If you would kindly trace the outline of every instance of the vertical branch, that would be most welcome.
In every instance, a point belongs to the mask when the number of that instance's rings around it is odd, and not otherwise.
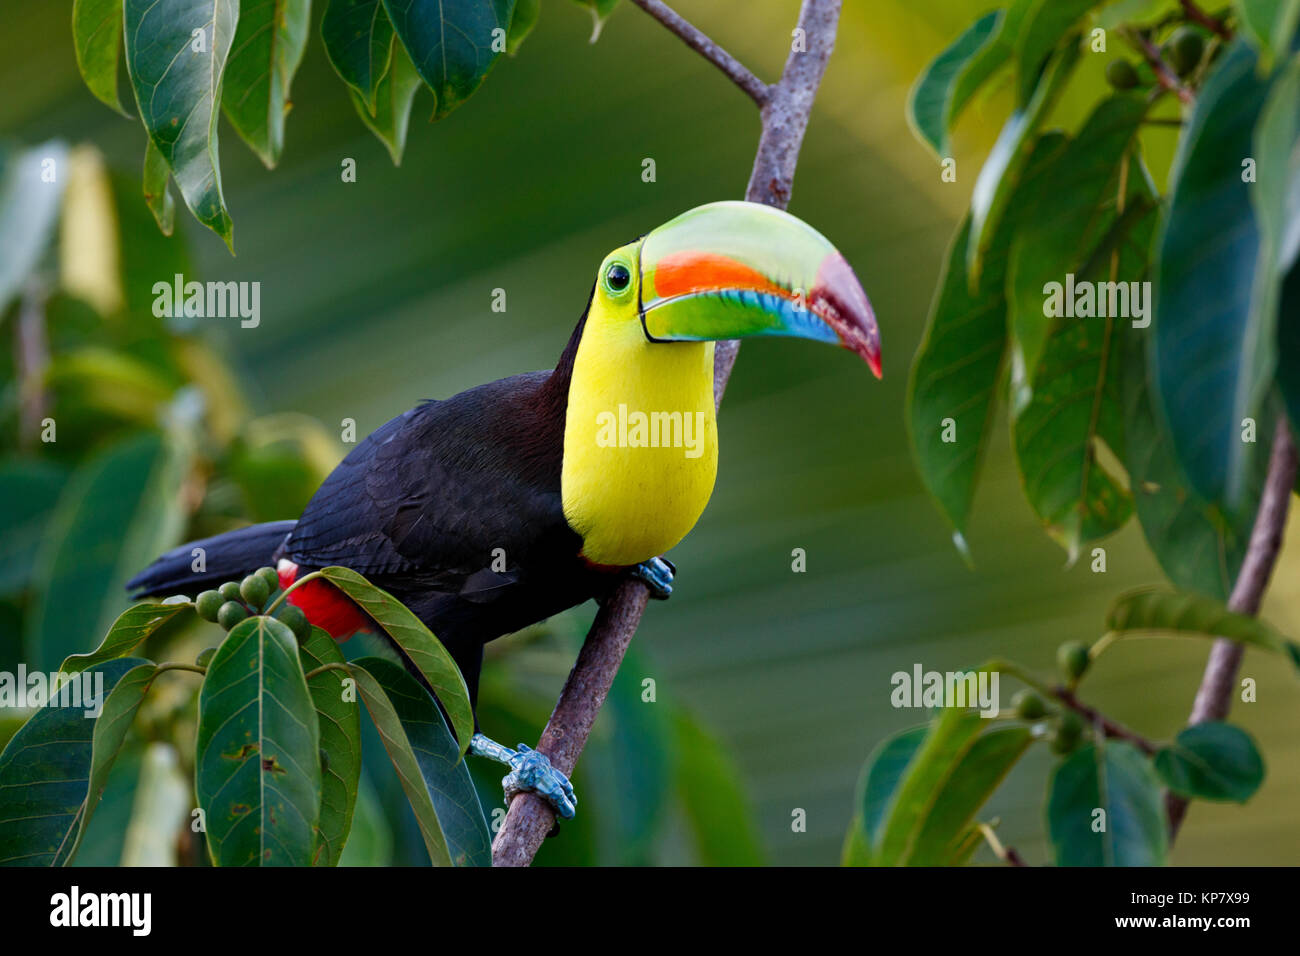
[[[1291,495],[1297,472],[1297,450],[1285,415],[1281,415],[1276,427],[1266,479],[1246,555],[1229,599],[1228,608],[1233,611],[1253,616],[1257,614],[1274,569],[1281,547]],[[1192,725],[1227,717],[1236,685],[1236,677],[1244,652],[1243,644],[1219,637],[1213,644],[1188,723]],[[1171,842],[1177,835],[1189,805],[1187,799],[1170,792],[1165,795]]]
[[[633,0],[639,6],[721,69],[762,107],[762,131],[745,199],[784,209],[788,204],[794,173],[813,102],[833,49],[842,0],[803,0],[781,81],[767,88],[718,45],[659,0]],[[571,774],[647,604],[648,591],[640,581],[623,580],[600,609],[537,746],[562,773]],[[515,796],[493,845],[494,866],[528,866],[555,822],[554,812],[545,801],[526,791]],[[738,343],[730,340],[716,345],[714,386],[715,402],[720,402],[736,358]]]

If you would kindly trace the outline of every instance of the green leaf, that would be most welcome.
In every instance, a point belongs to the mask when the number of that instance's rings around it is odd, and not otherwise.
[[[98,635],[105,633],[127,603],[123,584],[134,572],[175,543],[184,524],[178,495],[185,471],[185,459],[169,440],[155,433],[146,433],[115,444],[79,467],[64,489],[36,565],[32,611],[27,620],[27,646],[33,667],[50,670],[71,655],[86,651]]]
[[[1122,164],[1132,149],[1149,105],[1143,96],[1117,95],[1102,101],[1060,157],[1050,176],[1039,177],[1033,189],[1023,188],[1016,194],[1021,223],[1012,241],[1007,281],[1013,346],[1013,404],[1021,409],[1031,397],[1032,382],[1044,344],[1054,324],[1045,315],[1045,289],[1050,282],[1064,283],[1068,274],[1090,279],[1107,279],[1105,275],[1084,276],[1080,274],[1117,218],[1116,200]],[[1151,190],[1132,190],[1128,194],[1153,197]],[[1062,190],[1061,183],[1070,183],[1070,189]]]
[[[393,31],[381,0],[328,0],[321,22],[321,33],[326,55],[336,72],[367,106],[367,112],[373,117],[377,108],[377,97],[381,81],[388,73],[393,53]]]
[[[1290,640],[1259,619],[1227,610],[1221,603],[1198,594],[1174,593],[1152,589],[1139,589],[1123,594],[1113,603],[1106,616],[1107,629],[1125,636],[1131,632],[1147,632],[1157,635],[1223,637],[1282,654],[1300,669],[1300,645]]]
[[[193,608],[192,603],[187,601],[171,601],[150,601],[134,605],[118,616],[96,650],[90,653],[73,655],[64,660],[58,670],[63,673],[76,674],[105,662],[125,656],[143,641],[178,615]]]
[[[67,169],[67,149],[61,142],[52,140],[27,150],[8,156],[0,155],[0,313],[4,312],[12,300],[18,295],[50,243],[61,205]]]
[[[1069,34],[1066,43],[1077,43],[1079,38],[1072,29],[1090,9],[1103,0],[1037,0],[1023,22],[1015,42],[1018,84],[1018,105],[1023,106],[1031,100],[1045,63],[1064,35]]]
[[[1243,158],[1252,156],[1252,132],[1268,93],[1268,84],[1257,76],[1255,55],[1239,40],[1224,53],[1197,97],[1196,106],[1181,139],[1171,174],[1170,203],[1162,223],[1154,282],[1154,377],[1175,451],[1191,483],[1204,498],[1233,510],[1239,508],[1255,444],[1242,441],[1243,418],[1257,418],[1272,381],[1276,360],[1276,302],[1273,278],[1256,275],[1261,245],[1259,227],[1251,206],[1250,192],[1260,187],[1243,181]]]
[[[291,106],[290,85],[303,56],[309,30],[311,0],[240,0],[238,22],[222,84],[222,108],[231,124],[267,167],[272,169],[278,162],[283,149],[285,118]]]
[[[1002,15],[1001,11],[995,10],[976,21],[932,62],[913,87],[907,106],[907,116],[915,135],[932,150],[939,159],[951,156],[949,133],[953,119],[953,100],[958,80],[965,69],[995,33]]]
[[[1173,745],[1159,750],[1154,757],[1154,768],[1169,789],[1185,797],[1215,801],[1245,803],[1257,791],[1263,780],[1265,772],[1263,760],[1249,734],[1237,727],[1221,722],[1206,722],[1185,728],[1177,736]]]
[[[171,173],[166,161],[151,138],[147,140],[142,181],[143,193],[148,207],[162,233],[167,236],[171,236],[174,229],[175,205],[169,186]]]
[[[362,698],[392,760],[402,786],[415,815],[433,865],[486,866],[491,863],[491,836],[468,770],[432,696],[399,665],[377,658],[362,658],[348,667]]]
[[[897,733],[879,744],[864,763],[856,789],[854,804],[855,810],[842,854],[842,866],[868,866],[872,864],[874,847],[878,839],[880,826],[892,797],[913,759],[928,735],[929,725],[921,725]]]
[[[582,6],[588,8],[593,20],[593,29],[589,42],[594,44],[599,38],[606,21],[618,4],[619,0],[575,0]]]
[[[971,200],[971,238],[967,252],[967,270],[972,282],[979,280],[984,258],[991,246],[1031,154],[1036,132],[1059,98],[1080,56],[1079,44],[1069,41],[1058,56],[1050,62],[1027,105],[1015,111],[1005,124],[975,182]]]
[[[907,405],[908,425],[914,453],[923,481],[957,531],[959,546],[964,549],[964,536],[971,509],[982,456],[991,429],[1007,344],[1007,328],[1004,277],[1009,236],[1024,207],[1018,190],[1012,211],[986,257],[984,274],[976,292],[965,267],[968,260],[969,218],[961,227],[949,250],[930,313],[925,334],[914,361],[909,380]],[[1025,194],[1034,194],[1040,181],[1050,180],[1054,163],[1069,141],[1061,134],[1049,134],[1038,138],[1020,183]],[[951,418],[956,441],[945,441],[947,420]]]
[[[311,864],[321,799],[320,738],[313,701],[305,682],[292,632],[276,619],[255,615],[233,627],[211,661],[199,697],[199,720],[196,745],[196,797],[205,814],[207,845],[213,864],[222,866],[275,865],[307,866]]]
[[[535,27],[540,15],[540,0],[516,0],[506,43],[506,51],[508,55],[514,56],[523,42]]]
[[[384,629],[425,678],[450,719],[454,733],[460,743],[460,753],[465,754],[474,732],[474,720],[467,687],[452,656],[422,622],[397,599],[371,584],[355,572],[343,567],[330,567],[322,570],[321,575],[346,594]]]
[[[1040,0],[1011,0],[1010,4],[1002,11],[994,33],[965,66],[955,81],[948,113],[947,126],[950,130],[964,108],[984,83],[1012,58],[1023,24]]]
[[[103,791],[108,772],[156,668],[151,662],[127,658],[101,663],[68,689],[68,706],[45,706],[39,709],[8,743],[0,757],[0,865],[68,865]],[[102,680],[102,690],[97,686],[89,696],[81,693],[88,682]],[[101,701],[103,708],[93,719],[85,713]]]
[[[219,235],[233,252],[233,226],[223,198],[218,153],[217,121],[222,79],[240,11],[236,0],[124,0],[126,64],[140,114],[147,132],[171,170],[183,198],[196,218]]]
[[[32,565],[48,523],[67,477],[63,467],[38,459],[13,459],[0,466],[0,593],[14,593],[25,588],[32,575]]]
[[[347,673],[340,669],[325,669],[307,679],[307,686],[316,710],[320,735],[321,773],[321,805],[316,831],[316,847],[313,853],[313,865],[337,866],[349,835],[357,798],[361,768],[360,709],[354,695],[347,694]],[[321,628],[313,628],[311,635],[299,648],[299,657],[305,674],[328,664],[343,666],[346,662],[336,642]]]
[[[1262,63],[1268,68],[1277,60],[1283,58],[1289,49],[1297,26],[1300,22],[1300,0],[1234,0],[1242,31],[1260,53]]]
[[[1213,503],[1208,502],[1187,485],[1172,449],[1168,431],[1153,405],[1147,362],[1148,336],[1134,333],[1125,336],[1128,355],[1124,378],[1126,466],[1137,513],[1146,541],[1171,582],[1180,590],[1194,591],[1223,602],[1229,596],[1246,553],[1262,483],[1262,473],[1249,485],[1244,506],[1232,515]],[[1256,471],[1263,473],[1267,455],[1259,455]],[[1267,428],[1260,428],[1261,441],[1269,441]]]
[[[1032,740],[1031,732],[1025,725],[994,728],[981,734],[964,754],[933,798],[919,833],[905,861],[908,865],[921,866],[952,865],[953,861],[967,855],[965,841],[974,818],[1027,749]]]
[[[418,0],[383,0],[390,20],[417,71],[436,97],[434,120],[444,117],[466,100],[478,87],[504,47],[505,32],[509,27],[515,0],[440,0],[436,4]],[[503,32],[494,37],[496,29]]]
[[[1282,279],[1296,261],[1300,248],[1300,55],[1296,55],[1276,76],[1254,132],[1254,156],[1262,173],[1250,193],[1260,227],[1262,244],[1257,280],[1264,285],[1265,307],[1276,309],[1276,299]]]
[[[1108,741],[1102,746],[1087,744],[1056,766],[1050,779],[1046,807],[1048,832],[1057,866],[1152,866],[1165,864],[1168,846],[1167,821],[1160,786],[1149,761],[1133,746],[1121,741]]]
[[[388,71],[378,82],[375,92],[375,101],[373,110],[356,90],[349,89],[350,97],[357,112],[367,127],[378,136],[387,148],[394,165],[400,165],[405,145],[412,102],[422,82],[401,43],[394,36],[391,41],[391,65]]]
[[[73,40],[78,66],[84,81],[92,93],[104,103],[124,116],[130,116],[122,106],[118,92],[118,63],[121,55],[123,22],[121,0],[74,0],[72,18]]]
[[[674,751],[677,764],[675,776],[677,792],[694,840],[699,864],[705,866],[761,866],[764,862],[761,835],[751,810],[749,797],[741,783],[741,773],[723,746],[707,732],[691,714],[678,709],[673,715]]]

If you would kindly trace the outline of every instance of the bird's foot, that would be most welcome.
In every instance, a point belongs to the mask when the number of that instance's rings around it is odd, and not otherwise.
[[[676,568],[673,563],[665,559],[657,557],[633,566],[629,574],[645,583],[649,590],[652,598],[659,600],[665,600],[671,597]]]
[[[576,811],[576,798],[572,784],[565,775],[553,767],[545,755],[521,743],[516,752],[477,732],[471,740],[470,752],[496,761],[510,767],[511,771],[502,780],[507,805],[516,794],[525,791],[534,793],[547,801],[559,816],[566,819],[574,818]]]

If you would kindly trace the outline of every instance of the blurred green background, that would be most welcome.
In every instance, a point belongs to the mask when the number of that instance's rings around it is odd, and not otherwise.
[[[882,323],[886,379],[878,384],[852,355],[797,341],[746,344],[721,412],[722,464],[711,507],[673,557],[680,574],[672,601],[651,607],[580,774],[581,822],[545,848],[543,860],[684,863],[710,858],[699,849],[699,788],[727,798],[713,811],[743,834],[722,858],[801,865],[837,863],[860,764],[881,738],[924,717],[889,705],[891,673],[914,666],[947,671],[999,654],[1049,669],[1060,641],[1097,637],[1108,601],[1123,589],[1161,579],[1134,524],[1107,545],[1108,573],[1064,567],[1065,556],[1039,529],[1021,493],[1002,430],[990,451],[969,539],[975,567],[965,566],[913,469],[902,418],[905,387],[944,249],[1005,110],[1005,92],[974,106],[957,136],[958,182],[947,185],[902,118],[907,90],[920,68],[989,3],[964,0],[850,0],[802,154],[790,209],[829,236],[855,266]],[[283,164],[268,172],[223,122],[221,158],[238,257],[180,210],[176,240],[190,254],[194,278],[261,282],[261,326],[242,330],[236,320],[207,320],[200,334],[228,359],[255,413],[305,412],[334,437],[347,417],[362,435],[419,400],[554,363],[585,302],[595,268],[607,251],[693,205],[743,194],[759,127],[752,104],[696,55],[628,3],[618,8],[593,46],[588,15],[573,3],[546,0],[538,27],[514,59],[502,59],[470,102],[439,124],[425,123],[430,101],[418,96],[401,168],[357,119],[314,34],[294,86]],[[75,70],[67,1],[5,6],[0,25],[0,134],[28,146],[50,138],[93,145],[137,187],[144,133],[92,99]],[[1256,737],[1268,763],[1268,779],[1249,807],[1195,805],[1172,858],[1181,864],[1300,862],[1300,687],[1278,661],[1249,651],[1243,673],[1258,680],[1258,703],[1236,706],[1233,716]],[[1208,645],[1194,642],[1129,641],[1106,655],[1084,690],[1089,701],[1154,737],[1171,737],[1188,713]],[[490,646],[482,726],[505,742],[534,741],[594,610],[586,606],[529,635]],[[795,0],[679,0],[675,6],[768,80],[778,76],[799,5]],[[1044,861],[1043,783],[1050,756],[1037,747],[1000,790],[985,814],[1000,817],[999,835],[1033,863]],[[729,754],[743,799],[740,806],[707,781],[725,762],[686,776],[698,792],[637,797],[673,759],[705,753],[700,726]],[[1264,613],[1275,625],[1300,632],[1300,534],[1295,535]],[[375,842],[374,859],[402,859],[408,838],[377,771],[373,805],[397,824]],[[1155,131],[1148,145],[1155,174],[1162,177],[1173,137]],[[140,205],[121,213],[124,230],[156,230]],[[652,677],[662,707],[647,719],[639,694]],[[151,280],[170,278],[170,260],[142,263]],[[807,573],[791,573],[791,549],[806,549]],[[343,159],[357,160],[357,182],[340,182]],[[507,312],[491,311],[493,289],[507,290]],[[657,182],[641,181],[643,158],[656,160]],[[1085,82],[1098,82],[1105,57],[1094,57]],[[791,827],[796,809],[806,811],[806,832]],[[1078,121],[1067,99],[1059,121]]]

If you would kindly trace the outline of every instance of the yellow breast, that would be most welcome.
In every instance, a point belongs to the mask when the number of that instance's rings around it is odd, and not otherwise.
[[[667,552],[691,530],[709,501],[717,471],[717,431],[712,391],[714,343],[651,343],[646,340],[638,322],[618,321],[592,306],[576,356],[567,406],[562,473],[562,502],[567,521],[584,539],[583,555],[594,564],[629,566]]]

